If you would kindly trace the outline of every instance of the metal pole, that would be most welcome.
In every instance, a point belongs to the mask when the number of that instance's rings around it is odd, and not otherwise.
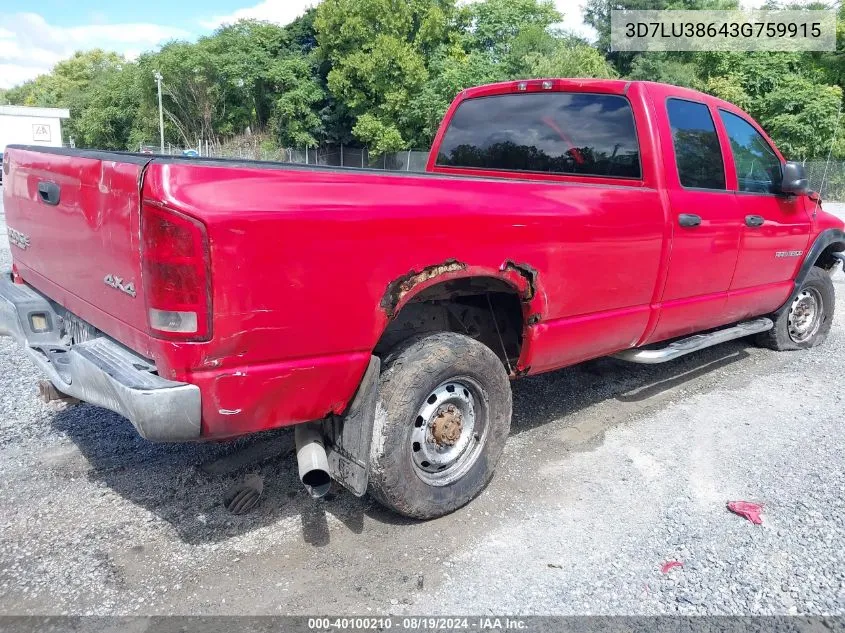
[[[341,142],[340,149],[340,166],[342,167],[344,166],[343,149],[343,145]]]
[[[411,154],[411,150],[409,150],[408,153],[407,162],[406,171],[410,171],[410,164]]]
[[[158,93],[159,120],[160,132],[160,152],[164,154],[164,137],[163,116],[162,95],[161,84],[163,77],[159,71],[155,71],[154,76],[156,80]]]

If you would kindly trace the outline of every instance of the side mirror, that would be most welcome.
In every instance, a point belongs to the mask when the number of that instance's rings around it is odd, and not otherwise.
[[[778,189],[782,193],[794,195],[801,195],[806,194],[809,190],[809,183],[804,165],[800,163],[791,161],[787,161],[781,165],[781,181]]]

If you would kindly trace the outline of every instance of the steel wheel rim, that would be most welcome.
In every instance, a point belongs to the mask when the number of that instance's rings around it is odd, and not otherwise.
[[[414,418],[410,439],[411,461],[418,476],[429,485],[445,486],[462,477],[472,466],[480,455],[486,434],[487,413],[482,396],[483,391],[478,383],[466,376],[445,381],[436,387],[426,398]]]
[[[803,343],[813,338],[817,333],[821,325],[821,319],[824,304],[820,293],[814,288],[809,287],[801,290],[792,303],[790,307],[787,325],[789,337],[796,343]]]

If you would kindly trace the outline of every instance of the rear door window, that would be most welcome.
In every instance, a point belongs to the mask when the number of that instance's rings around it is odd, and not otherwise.
[[[667,101],[667,111],[671,128],[679,178],[682,187],[724,190],[726,186],[724,165],[719,141],[713,120],[707,106],[702,103],[673,98]]]
[[[720,115],[729,138],[736,168],[739,191],[758,193],[776,193],[781,177],[781,165],[780,160],[764,138],[752,125],[739,116],[726,111],[720,110]]]
[[[639,179],[641,175],[639,149],[631,106],[625,97],[614,95],[552,92],[499,95],[467,100],[460,104],[451,121],[438,152],[437,165],[451,167],[596,176]]]

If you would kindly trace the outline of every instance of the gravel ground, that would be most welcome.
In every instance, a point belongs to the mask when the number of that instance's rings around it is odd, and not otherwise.
[[[312,502],[297,483],[291,432],[282,431],[222,444],[158,445],[142,441],[123,418],[91,406],[44,405],[35,397],[36,370],[8,338],[0,341],[0,611],[6,614],[302,614],[306,613],[717,614],[845,614],[845,518],[841,379],[845,365],[845,275],[835,274],[839,316],[825,346],[807,352],[779,354],[737,341],[661,366],[632,366],[608,358],[516,383],[513,431],[495,480],[474,503],[446,518],[425,523],[406,520],[339,490],[323,502]],[[248,515],[233,518],[221,505],[229,486],[253,473],[263,476],[266,490],[260,507]],[[725,510],[726,501],[740,499],[763,503],[763,525],[757,526]],[[9,268],[10,256],[0,227],[0,268]],[[684,564],[664,574],[660,566],[669,560]]]

